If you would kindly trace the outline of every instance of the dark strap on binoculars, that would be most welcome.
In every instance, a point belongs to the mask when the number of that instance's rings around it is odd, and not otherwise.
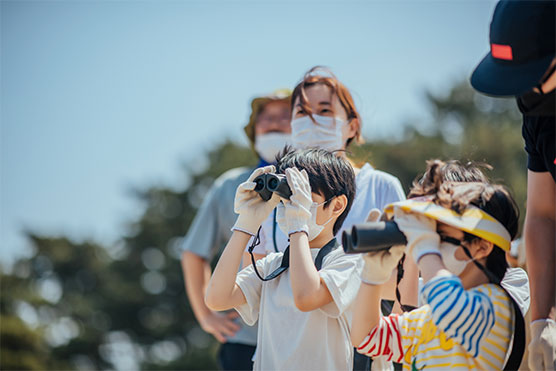
[[[403,312],[409,312],[417,308],[417,307],[409,305],[402,304],[401,301],[401,295],[399,289],[399,284],[404,274],[404,270],[403,266],[405,259],[406,255],[404,254],[398,263],[397,273],[396,286],[396,298]]]
[[[268,281],[276,278],[286,270],[289,268],[289,250],[290,246],[288,245],[283,254],[281,265],[266,277],[262,277],[257,268],[253,253],[252,252],[255,246],[257,246],[260,242],[259,234],[260,228],[256,235],[253,242],[249,247],[248,250],[250,254],[254,270],[259,279],[263,281]],[[334,237],[331,241],[330,241],[318,251],[315,261],[315,266],[318,272],[321,269],[323,258],[340,245]]]
[[[279,252],[279,251],[276,240],[276,236],[277,218],[277,208],[275,208],[273,212],[273,236],[272,234],[273,241],[273,245],[275,252]]]

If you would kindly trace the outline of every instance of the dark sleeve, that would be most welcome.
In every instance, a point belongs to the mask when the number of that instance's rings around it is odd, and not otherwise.
[[[528,156],[527,167],[530,170],[534,172],[545,172],[549,170],[546,167],[544,159],[542,155],[539,150],[538,143],[538,139],[539,135],[537,122],[532,118],[524,118],[522,129],[522,135],[524,139],[525,143],[525,150]]]

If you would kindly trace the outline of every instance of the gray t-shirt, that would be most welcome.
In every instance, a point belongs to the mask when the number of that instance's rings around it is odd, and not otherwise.
[[[210,262],[221,253],[232,234],[231,229],[237,218],[233,208],[236,190],[239,185],[247,180],[253,169],[244,167],[229,170],[220,176],[215,182],[206,196],[193,221],[183,242],[182,250],[192,252]],[[257,326],[247,326],[239,317],[235,322],[242,327],[233,337],[228,338],[228,342],[251,345],[257,345]]]

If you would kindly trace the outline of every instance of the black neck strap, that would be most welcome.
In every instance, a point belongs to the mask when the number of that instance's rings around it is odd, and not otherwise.
[[[277,219],[277,208],[275,208],[273,214],[273,235],[272,233],[273,241],[273,245],[275,252],[279,252],[278,245],[277,247],[276,237]]]
[[[271,273],[267,276],[263,278],[257,269],[255,260],[252,252],[255,246],[257,246],[260,242],[259,234],[260,228],[256,235],[253,242],[249,247],[248,250],[250,254],[253,267],[255,272],[259,279],[263,281],[268,281],[276,278],[286,270],[289,268],[289,252],[290,246],[288,245],[283,254],[281,265]],[[319,250],[315,259],[315,266],[318,272],[321,269],[323,258],[340,245],[334,237],[331,241],[330,241]]]

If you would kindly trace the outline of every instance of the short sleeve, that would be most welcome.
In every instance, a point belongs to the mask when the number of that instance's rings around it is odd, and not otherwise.
[[[319,272],[320,277],[326,285],[333,299],[333,301],[320,308],[327,315],[334,318],[340,317],[350,306],[356,297],[360,284],[360,275],[363,265],[363,259],[358,255],[346,255],[343,250],[331,258],[329,262],[325,260],[323,268]]]
[[[534,172],[543,172],[548,171],[544,162],[542,154],[538,151],[537,140],[537,134],[534,129],[535,129],[535,124],[529,119],[525,119],[522,128],[522,135],[524,139],[525,143],[525,150],[528,156],[527,165],[528,169]]]
[[[246,324],[252,326],[257,322],[259,314],[260,302],[262,286],[263,281],[258,278],[254,272],[253,265],[250,265],[238,273],[236,279],[236,283],[243,293],[246,299],[246,303],[235,308]],[[259,271],[262,271],[261,259],[256,263]]]
[[[236,277],[236,283],[242,291],[246,299],[246,303],[235,308],[247,325],[252,326],[258,321],[263,281],[255,274],[253,265],[252,264],[240,271]],[[279,265],[283,254],[270,254],[256,262],[257,270],[263,277],[269,273],[273,267]]]
[[[222,184],[215,184],[206,196],[198,211],[192,224],[189,229],[182,246],[183,250],[192,252],[208,260],[212,260],[219,250],[221,241],[230,236],[223,237],[219,235],[219,225],[218,214],[220,205],[232,202],[234,200],[221,200],[220,193]]]
[[[501,285],[515,301],[518,305],[524,317],[529,308],[530,302],[530,296],[529,281],[527,273],[522,268],[508,268],[501,283]]]

